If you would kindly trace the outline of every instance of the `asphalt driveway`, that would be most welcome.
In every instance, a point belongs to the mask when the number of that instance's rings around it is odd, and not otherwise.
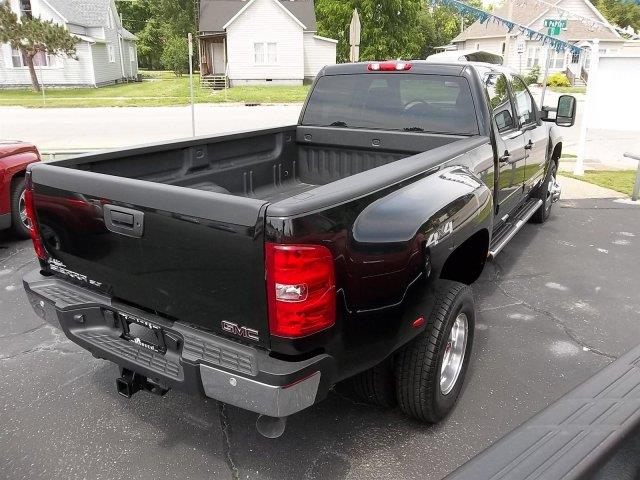
[[[273,479],[440,478],[640,342],[640,267],[640,208],[607,200],[574,200],[558,204],[550,221],[542,227],[528,224],[473,286],[479,310],[474,357],[460,403],[451,416],[438,426],[425,426],[408,419],[396,410],[382,410],[355,402],[334,393],[324,402],[291,418],[284,436],[274,441],[261,438],[254,429],[255,415],[228,406],[170,391],[163,399],[140,392],[129,401],[118,396],[115,388],[116,366],[94,358],[43,323],[32,313],[21,287],[21,276],[35,265],[29,242],[19,242],[0,233],[0,477],[9,479],[138,478],[234,478]]]

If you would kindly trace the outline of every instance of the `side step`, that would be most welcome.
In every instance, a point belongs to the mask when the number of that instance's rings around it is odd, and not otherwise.
[[[541,206],[544,202],[540,199],[532,199],[527,202],[508,222],[497,234],[492,240],[489,250],[488,258],[491,259],[495,258],[500,252]]]

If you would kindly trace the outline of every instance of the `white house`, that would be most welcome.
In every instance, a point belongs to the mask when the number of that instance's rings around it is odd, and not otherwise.
[[[53,21],[63,26],[78,39],[76,59],[39,54],[34,58],[38,77],[47,86],[71,87],[84,86],[94,87],[117,83],[129,79],[138,79],[138,66],[136,44],[136,37],[122,26],[114,0],[8,0],[10,7],[21,16],[31,16]],[[28,68],[19,50],[14,50],[7,44],[1,44],[0,49],[0,88],[28,87],[31,83]]]
[[[513,21],[534,30],[545,33],[544,20],[561,18],[556,7],[566,10],[585,18],[584,22],[577,20],[568,20],[566,28],[562,30],[558,38],[582,48],[581,54],[572,54],[568,51],[558,53],[543,46],[541,42],[519,37],[515,29],[510,35],[506,27],[490,21],[484,24],[476,21],[451,41],[458,50],[481,50],[504,55],[504,64],[522,73],[526,73],[534,66],[538,64],[543,71],[549,52],[551,56],[550,63],[550,72],[565,72],[575,85],[587,81],[588,77],[590,50],[593,40],[598,37],[600,54],[618,53],[626,42],[609,23],[589,0],[563,0],[547,2],[538,2],[531,0],[525,2],[508,0],[503,6],[494,10],[494,14]],[[524,44],[524,53],[518,53],[518,43]]]
[[[316,18],[313,0],[200,0],[199,32],[202,80],[215,88],[223,87],[230,82],[231,86],[267,83],[301,85],[305,79],[312,79],[324,65],[335,64],[337,41],[316,35]]]

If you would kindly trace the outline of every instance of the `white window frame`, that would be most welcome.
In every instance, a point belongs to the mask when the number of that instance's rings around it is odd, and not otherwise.
[[[53,69],[62,67],[58,61],[58,57],[48,53],[42,54],[46,64],[42,65],[38,65],[35,56],[34,59],[34,67],[37,69]],[[29,68],[25,61],[21,50],[11,48],[11,63],[10,67],[17,69],[24,69]],[[15,59],[19,59],[19,66],[16,66],[14,62]]]
[[[277,54],[277,42],[267,42],[262,41],[258,42],[254,42],[254,65],[275,65],[278,63]]]
[[[12,68],[21,68],[25,66],[24,63],[25,63],[22,54],[21,50],[17,49],[11,48],[11,62]],[[17,58],[19,65],[15,65],[15,61]]]
[[[129,45],[129,50],[130,62],[132,62],[132,63],[136,61],[136,50],[134,46],[133,45]]]
[[[115,50],[112,44],[111,43],[107,43],[107,47],[108,59],[109,63],[115,63],[116,59],[115,58]]]
[[[559,69],[561,70],[565,68],[565,52],[556,52],[555,50],[551,50],[550,53],[551,57],[550,58],[550,63],[549,65],[551,69]]]
[[[527,47],[526,68],[532,68],[536,65],[540,65],[540,55],[541,47],[538,45],[530,45]]]

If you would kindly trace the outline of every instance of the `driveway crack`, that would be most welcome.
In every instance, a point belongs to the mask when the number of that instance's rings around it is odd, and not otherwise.
[[[41,329],[42,328],[48,324],[44,322],[37,326],[32,328],[25,331],[14,333],[9,334],[0,336],[0,339],[10,338],[12,337],[29,334]]]
[[[226,412],[226,405],[222,402],[218,402],[220,423],[223,442],[223,446],[225,461],[231,473],[233,480],[239,480],[239,471],[231,455],[232,449],[229,432],[229,421]]]
[[[517,302],[517,305],[520,305],[534,312],[545,316],[554,322],[572,341],[583,349],[583,351],[587,351],[610,360],[616,360],[618,357],[603,351],[586,343],[568,326],[556,315],[549,311],[531,304],[508,291],[500,284],[502,268],[498,262],[494,259],[493,261],[495,273],[493,279],[491,280],[502,293],[509,298]]]

